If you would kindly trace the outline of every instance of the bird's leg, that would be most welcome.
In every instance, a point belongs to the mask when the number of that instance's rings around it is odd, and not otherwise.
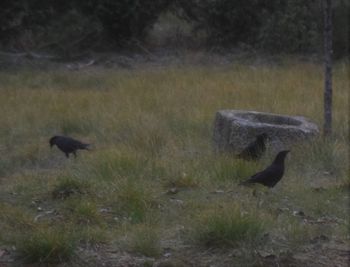
[[[71,153],[73,153],[75,158],[77,157],[76,152],[75,150],[74,152]]]
[[[65,154],[68,159],[69,157],[69,153],[66,152]]]

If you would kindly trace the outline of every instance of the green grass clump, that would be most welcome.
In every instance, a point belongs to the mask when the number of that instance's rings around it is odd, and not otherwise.
[[[280,238],[288,242],[289,246],[294,249],[298,248],[300,246],[309,242],[314,238],[321,235],[328,236],[331,231],[326,227],[321,224],[312,224],[308,223],[307,218],[305,221],[301,218],[294,216],[288,215],[290,216],[285,216],[281,215],[279,219],[280,224],[275,234],[278,239]]]
[[[17,241],[17,247],[20,254],[26,262],[31,263],[55,263],[64,262],[68,260],[74,253],[77,244],[76,240],[70,231],[67,231],[67,229],[43,226],[43,227],[38,228],[34,231],[21,236]]]
[[[344,176],[344,178],[347,171],[348,173],[348,163],[349,157],[347,149],[344,145],[345,140],[345,136],[341,139],[328,139],[318,138],[312,141],[301,146],[297,146],[293,148],[292,153],[294,167],[296,167],[298,172],[304,171],[305,172],[314,172],[318,171],[320,174],[325,173],[331,174],[337,178]]]
[[[54,187],[52,191],[52,194],[53,198],[58,199],[64,199],[72,195],[83,194],[87,193],[89,188],[89,184],[80,180],[77,179],[79,178],[67,177],[59,177],[57,183]]]
[[[166,144],[168,140],[168,133],[164,126],[160,123],[158,118],[153,116],[150,117],[144,116],[143,120],[138,121],[138,124],[133,127],[129,130],[129,134],[125,137],[124,142],[127,141],[126,143],[134,149],[143,153],[153,156],[157,156],[161,152],[163,148]]]
[[[141,185],[131,182],[127,182],[125,183],[120,183],[117,188],[116,197],[116,201],[114,206],[118,214],[128,219],[134,223],[142,222],[146,217],[148,212],[152,210],[156,203],[151,191]]]
[[[101,224],[102,220],[101,215],[98,211],[98,208],[95,202],[90,198],[72,198],[65,201],[61,207],[62,211],[62,214],[66,215],[67,219],[68,219],[78,224],[88,225],[93,224]]]
[[[21,144],[21,146],[17,149],[8,154],[7,153],[7,157],[5,157],[1,160],[0,165],[0,175],[5,175],[16,172],[15,170],[20,166],[24,166],[27,168],[32,168],[39,165],[38,164],[43,160],[41,158],[42,156],[40,152],[40,148],[38,144],[32,144],[28,143],[30,144]]]
[[[76,233],[79,237],[79,239],[80,243],[84,244],[84,243],[88,245],[89,244],[91,245],[104,243],[105,244],[109,242],[111,240],[116,237],[115,233],[111,234],[111,232],[106,229],[106,227],[98,225],[84,225],[86,226],[79,225],[81,226],[76,228]]]
[[[16,235],[21,233],[21,231],[30,231],[34,225],[33,221],[32,214],[30,214],[26,208],[20,207],[5,203],[0,203],[0,242],[13,243],[13,241],[16,237]]]
[[[142,254],[143,255],[149,257],[156,257],[160,255],[161,253],[160,239],[160,235],[158,231],[151,225],[141,224],[136,226],[136,227],[133,231],[130,237],[128,245],[131,251]]]
[[[129,178],[133,179],[141,177],[144,175],[147,165],[147,160],[140,157],[126,149],[122,151],[115,149],[109,149],[101,151],[96,151],[94,158],[91,158],[91,167],[88,168],[89,172],[86,176],[92,176],[99,180],[105,181],[109,181],[116,180],[120,178]]]
[[[225,209],[211,211],[211,210],[200,217],[196,223],[194,229],[194,239],[200,244],[209,247],[234,247],[243,242],[249,242],[257,239],[264,229],[263,222],[259,221],[259,218],[251,215],[242,215],[238,209],[234,208],[223,208]]]

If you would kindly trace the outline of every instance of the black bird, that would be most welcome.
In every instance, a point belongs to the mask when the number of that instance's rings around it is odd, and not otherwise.
[[[284,173],[284,164],[285,158],[289,151],[290,150],[285,150],[279,152],[276,157],[272,164],[262,171],[257,173],[249,178],[249,179],[239,184],[240,185],[247,185],[253,183],[259,183],[271,188],[275,186],[281,179]]]
[[[72,138],[64,136],[54,136],[50,139],[49,143],[52,148],[55,144],[62,152],[64,152],[67,158],[69,158],[69,154],[72,153],[73,153],[76,158],[76,150],[80,149],[85,150],[89,150],[89,144],[86,144]]]
[[[268,137],[266,133],[259,134],[261,135],[256,136],[256,140],[248,145],[239,155],[238,153],[238,158],[240,158],[246,160],[256,160],[260,159],[263,154],[266,150],[265,142]]]

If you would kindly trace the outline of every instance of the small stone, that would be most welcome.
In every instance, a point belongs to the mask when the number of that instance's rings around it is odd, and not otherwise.
[[[306,214],[302,211],[293,211],[293,215],[296,216],[304,217],[305,215]]]
[[[179,199],[172,198],[171,197],[170,202],[180,205],[183,205],[185,203],[183,201]]]
[[[176,194],[180,191],[175,187],[172,188],[167,191],[167,194]]]
[[[259,252],[258,250],[258,255],[261,257],[268,259],[272,259],[277,258],[275,257],[277,256],[272,253],[266,251],[260,250]]]
[[[211,193],[218,194],[222,194],[226,192],[223,190],[216,190]]]
[[[44,216],[44,214],[40,214],[36,216],[35,215],[34,222],[37,222],[39,219],[40,218]]]
[[[241,257],[242,255],[242,251],[239,249],[233,249],[229,255],[231,257]]]
[[[98,211],[100,211],[100,213],[107,213],[111,211],[111,209],[109,208],[102,208]]]
[[[289,208],[287,207],[281,207],[283,208],[278,208],[276,209],[280,212],[288,212],[289,210]]]
[[[8,253],[9,252],[5,249],[0,249],[0,258],[4,255]]]
[[[55,213],[55,212],[54,208],[53,210],[49,210],[44,213],[46,214],[51,214]]]

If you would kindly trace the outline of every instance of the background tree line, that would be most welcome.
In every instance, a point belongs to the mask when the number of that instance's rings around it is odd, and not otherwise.
[[[322,0],[168,0],[54,0],[1,0],[0,5],[0,48],[10,50],[39,50],[54,51],[60,53],[72,53],[86,49],[99,50],[113,49],[127,47],[136,42],[142,44],[155,23],[162,14],[169,13],[190,24],[193,36],[201,36],[201,45],[208,47],[216,46],[227,48],[245,46],[265,52],[284,53],[321,53],[323,28],[322,5]],[[349,19],[350,4],[348,0],[333,0],[333,24],[334,56],[338,58],[348,55],[349,51]]]

